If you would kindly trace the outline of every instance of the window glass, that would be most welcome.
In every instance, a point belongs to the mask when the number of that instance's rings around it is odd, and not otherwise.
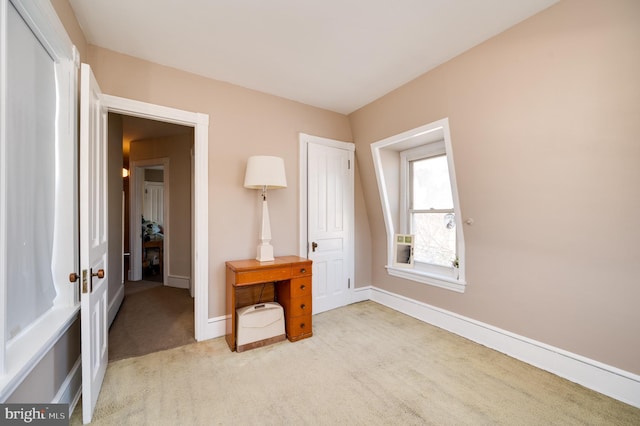
[[[411,203],[408,213],[411,232],[415,235],[414,262],[447,267],[451,268],[456,258],[456,237],[454,207],[447,159],[446,155],[434,155],[416,159],[409,162],[409,168],[411,176],[410,197]]]
[[[414,257],[414,262],[421,262],[448,267],[452,267],[452,263],[456,257],[456,239],[455,220],[452,213],[412,213],[412,231],[415,236]]]
[[[6,325],[9,340],[14,337],[36,320],[52,306],[56,293],[52,273],[52,258],[54,233],[55,189],[55,179],[56,89],[54,63],[52,59],[14,7],[10,3],[8,19],[7,74],[7,112],[6,145],[7,254],[7,310]]]
[[[441,209],[453,209],[453,205],[452,194],[446,155],[441,155],[411,162],[412,166],[412,208],[416,210]]]

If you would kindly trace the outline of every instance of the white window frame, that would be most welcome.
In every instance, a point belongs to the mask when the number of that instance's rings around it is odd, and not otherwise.
[[[423,145],[400,152],[401,164],[400,189],[400,202],[401,206],[400,215],[400,228],[402,233],[409,234],[416,234],[411,227],[411,218],[414,210],[411,204],[412,194],[413,189],[412,186],[413,178],[411,174],[411,162],[441,156],[446,156],[446,152],[443,140]],[[454,268],[453,264],[447,267],[418,261],[414,259],[414,269],[440,276],[445,276],[455,278],[458,273],[458,268]],[[446,211],[457,214],[455,207],[453,209],[437,210],[438,213]],[[456,235],[457,237],[458,231],[456,226]]]
[[[462,215],[460,207],[448,118],[437,121],[376,142],[371,145],[373,160],[382,205],[387,237],[387,261],[386,268],[389,275],[459,292],[464,292],[466,287],[465,268],[465,248],[462,224]],[[408,187],[409,183],[408,159],[425,157],[425,153],[433,155],[439,152],[446,155],[449,170],[455,216],[458,268],[448,268],[414,262],[414,268],[398,267],[394,265],[394,235],[408,233],[409,229],[408,219],[409,199]]]
[[[46,1],[12,0],[0,0],[0,101],[0,401],[5,401],[46,355],[77,319],[80,307],[78,285],[69,283],[69,273],[78,272],[77,225],[77,78],[79,63],[79,56],[50,2]],[[7,87],[7,58],[5,54],[8,42],[7,23],[10,2],[13,5],[52,58],[54,65],[57,103],[56,108],[56,195],[54,211],[55,223],[52,271],[57,294],[53,306],[22,332],[9,341],[6,329],[6,305],[12,301],[7,300],[6,252],[10,250],[5,233],[6,225],[6,146],[8,142],[6,133],[7,105],[5,96]]]

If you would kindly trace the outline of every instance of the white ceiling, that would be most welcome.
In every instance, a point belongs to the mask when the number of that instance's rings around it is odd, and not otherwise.
[[[341,113],[350,113],[427,71],[553,4],[559,0],[174,0],[69,0],[89,43],[157,63]]]

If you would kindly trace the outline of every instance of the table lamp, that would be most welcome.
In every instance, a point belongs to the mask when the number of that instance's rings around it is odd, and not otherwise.
[[[287,186],[283,159],[279,157],[269,156],[253,156],[248,159],[244,183],[244,188],[255,189],[260,189],[262,198],[262,215],[260,227],[260,234],[256,260],[263,262],[274,260],[273,247],[270,243],[271,239],[270,221],[269,216],[267,200],[267,189],[273,189],[286,188]]]

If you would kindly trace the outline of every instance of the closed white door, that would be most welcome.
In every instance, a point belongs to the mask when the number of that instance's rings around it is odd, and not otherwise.
[[[83,422],[87,424],[91,421],[106,370],[108,359],[108,283],[105,277],[107,273],[108,234],[107,175],[107,148],[106,128],[107,112],[101,103],[100,90],[88,64],[82,64],[81,73],[80,150],[80,242],[81,286],[81,333]]]
[[[318,313],[349,304],[352,278],[352,256],[350,252],[352,246],[353,210],[353,151],[313,143],[309,143],[307,153],[307,182],[308,256],[313,262],[313,314]]]

